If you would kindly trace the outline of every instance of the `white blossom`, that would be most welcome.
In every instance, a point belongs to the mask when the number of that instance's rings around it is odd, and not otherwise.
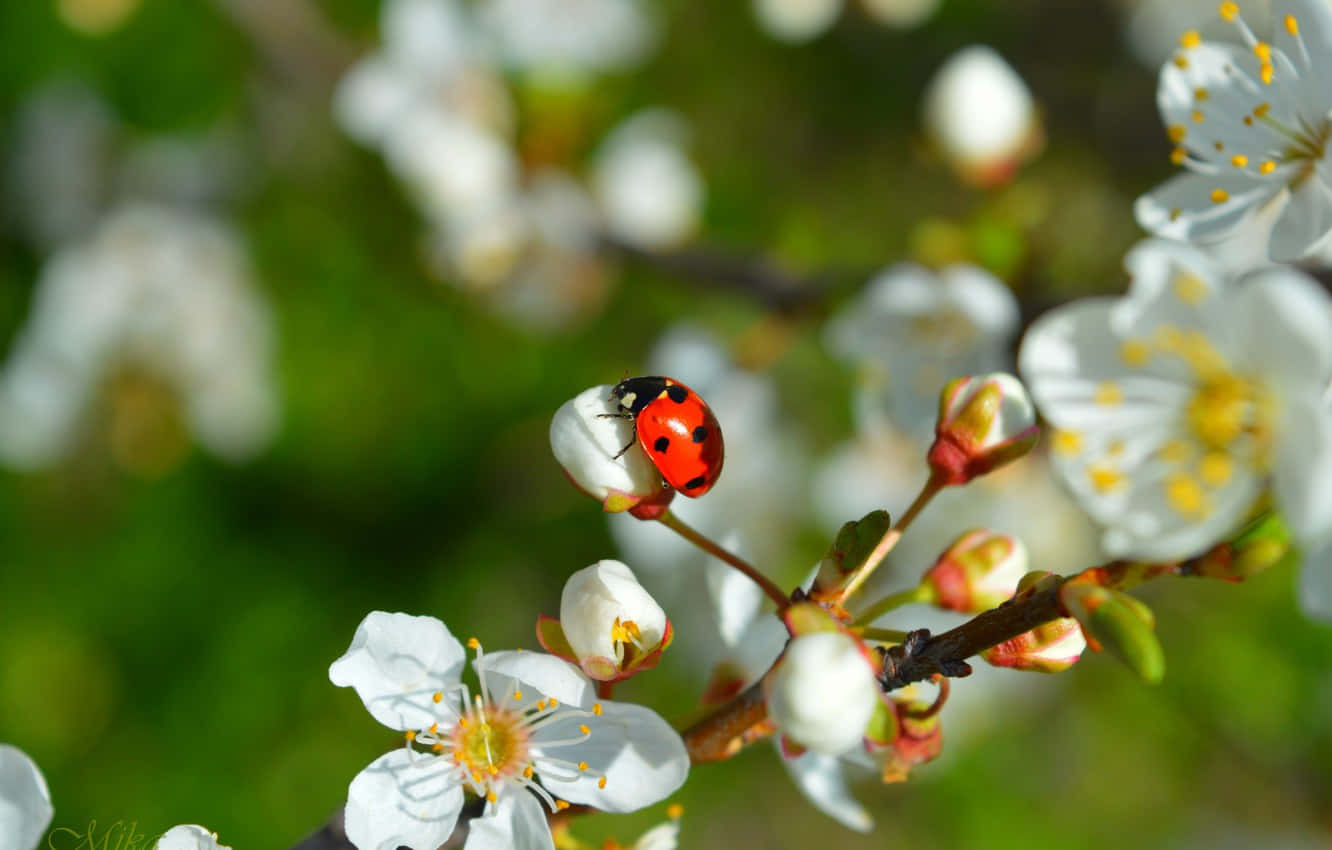
[[[670,247],[687,239],[696,227],[704,191],[702,179],[684,152],[688,128],[679,116],[666,110],[652,109],[633,115],[613,130],[602,143],[597,155],[592,183],[610,233],[634,244],[652,248]]]
[[[1219,4],[1222,18],[1231,23],[1242,44],[1205,41],[1196,29],[1184,32],[1174,58],[1162,67],[1157,102],[1173,148],[1171,159],[1187,171],[1138,199],[1135,210],[1140,225],[1157,235],[1214,244],[1249,226],[1275,206],[1267,249],[1273,261],[1290,262],[1326,249],[1332,228],[1332,178],[1327,148],[1332,90],[1332,7],[1322,0],[1279,0],[1273,3],[1272,41],[1259,40],[1231,1]]]
[[[807,749],[827,755],[840,755],[859,745],[875,709],[879,705],[881,692],[869,660],[855,639],[838,631],[799,635],[792,639],[778,665],[763,681],[770,717],[784,735]]]
[[[823,331],[825,346],[838,358],[861,369],[867,410],[884,409],[892,422],[923,439],[934,429],[940,391],[946,382],[959,376],[979,374],[1004,368],[1009,361],[1008,348],[1018,329],[1017,300],[1003,283],[983,269],[967,265],[951,266],[936,274],[916,264],[902,263],[881,271],[860,294],[830,319]]]
[[[557,75],[609,72],[630,67],[641,61],[655,44],[657,27],[641,0],[481,0],[477,8],[477,18],[494,44],[497,57],[507,68]]]
[[[910,29],[921,25],[934,15],[943,0],[862,0],[862,4],[867,12],[879,22],[896,29]]]
[[[755,14],[762,28],[771,36],[780,41],[795,43],[806,42],[818,37],[831,28],[842,11],[843,0],[752,0]]]
[[[609,384],[587,389],[558,409],[551,422],[550,431],[551,447],[556,459],[574,484],[602,503],[609,512],[624,511],[642,502],[660,500],[666,491],[659,472],[636,441],[632,420],[621,418],[619,405],[611,400]]]
[[[155,846],[155,850],[231,850],[230,847],[219,843],[217,834],[201,826],[195,825],[178,825],[170,829],[159,838]]]
[[[613,680],[625,664],[627,651],[630,655],[648,654],[660,646],[667,634],[667,617],[661,607],[642,586],[627,565],[615,560],[602,560],[571,575],[562,591],[560,607],[560,626],[582,669],[595,679]]]
[[[138,368],[165,381],[180,395],[186,418],[202,444],[225,459],[242,460],[260,451],[273,436],[278,419],[273,373],[274,339],[268,307],[252,286],[248,265],[237,236],[222,224],[163,207],[130,204],[110,214],[90,240],[61,251],[48,262],[39,282],[31,313],[0,374],[0,456],[11,465],[27,468],[51,464],[67,451],[77,435],[100,382],[118,367]]]
[[[0,744],[0,847],[16,850],[35,850],[52,819],[53,809],[48,788],[44,776],[30,757],[12,745]]]
[[[637,705],[597,700],[595,684],[571,664],[549,655],[524,651],[485,653],[472,638],[479,689],[474,695],[460,680],[466,652],[443,623],[434,618],[372,611],[360,625],[348,651],[330,667],[330,679],[339,686],[353,686],[372,715],[384,725],[404,733],[405,744],[372,762],[351,783],[346,810],[346,833],[358,850],[393,850],[402,844],[414,850],[434,850],[452,834],[467,790],[486,801],[483,816],[470,822],[465,850],[534,850],[553,847],[543,803],[552,813],[576,802],[610,812],[627,812],[658,802],[676,791],[686,778],[690,762],[682,740],[658,714]]]
[[[1265,269],[1237,282],[1226,279],[1205,255],[1186,245],[1149,239],[1132,250],[1126,260],[1133,278],[1127,297],[1081,299],[1045,315],[1030,328],[1019,353],[1021,369],[1044,416],[1057,429],[1052,437],[1054,461],[1067,485],[1092,517],[1107,528],[1102,543],[1111,556],[1169,560],[1195,555],[1235,530],[1269,487],[1284,518],[1300,541],[1316,546],[1332,534],[1332,422],[1323,409],[1322,395],[1332,373],[1332,303],[1314,282],[1294,269]]]
[[[1018,164],[1039,145],[1041,134],[1035,103],[1024,81],[998,53],[988,46],[972,45],[957,52],[938,70],[927,87],[923,97],[924,122],[927,133],[964,178],[982,184],[1000,182],[1010,176]]]

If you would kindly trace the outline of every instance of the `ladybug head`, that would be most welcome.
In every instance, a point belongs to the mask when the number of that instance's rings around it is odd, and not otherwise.
[[[612,388],[610,396],[611,401],[618,401],[621,408],[628,413],[636,414],[663,392],[671,381],[661,376],[627,377]]]

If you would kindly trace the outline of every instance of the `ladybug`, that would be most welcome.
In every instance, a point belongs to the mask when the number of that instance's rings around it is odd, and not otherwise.
[[[664,376],[629,377],[613,387],[610,399],[618,402],[621,412],[604,415],[634,420],[636,440],[670,486],[689,497],[698,497],[707,492],[719,477],[723,463],[724,447],[720,426],[714,414],[700,396],[683,384]],[[617,457],[633,446],[632,442],[623,448]]]

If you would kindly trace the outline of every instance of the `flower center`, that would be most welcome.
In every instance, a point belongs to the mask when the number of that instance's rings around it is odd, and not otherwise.
[[[496,778],[510,777],[521,772],[528,762],[528,733],[523,723],[523,715],[501,707],[482,703],[478,700],[476,711],[460,719],[453,732],[453,759],[470,773]]]
[[[1266,430],[1260,389],[1256,384],[1231,373],[1227,373],[1204,382],[1195,393],[1187,407],[1186,418],[1193,435],[1208,449],[1228,449],[1244,434],[1260,435]]]

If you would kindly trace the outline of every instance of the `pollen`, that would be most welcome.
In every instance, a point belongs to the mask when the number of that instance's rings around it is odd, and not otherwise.
[[[1101,493],[1107,493],[1121,488],[1125,480],[1123,474],[1107,464],[1094,464],[1087,468],[1088,478],[1093,488]]]
[[[529,766],[525,767],[522,774],[524,778],[529,779],[533,778],[534,772],[533,766]]]
[[[667,807],[666,812],[668,819],[677,820],[683,816],[684,812],[684,807],[679,804],[672,804]]]
[[[1187,127],[1182,124],[1172,124],[1167,129],[1167,135],[1170,141],[1175,144],[1181,143],[1185,138],[1187,134]]]
[[[480,645],[478,640],[475,636],[467,638],[466,644],[468,648],[474,650],[478,649]]]
[[[417,735],[416,731],[412,730],[407,730],[404,734],[405,740],[409,742],[414,741]]]
[[[578,771],[586,771],[588,768],[588,763],[585,761],[580,761],[577,765]]]
[[[590,728],[585,724],[580,724],[579,729],[580,733],[586,735],[590,735]]]
[[[439,728],[438,723],[433,723],[429,729],[429,733],[433,735],[438,733]]]
[[[1250,127],[1254,125],[1254,120],[1253,116],[1249,115],[1245,115],[1242,120],[1245,125]]]
[[[1052,438],[1055,451],[1062,455],[1075,455],[1081,451],[1083,444],[1082,435],[1077,431],[1060,429],[1055,431]]]
[[[570,804],[564,800],[560,799],[555,801],[555,805],[556,811],[562,811],[569,808]]]
[[[486,797],[487,802],[494,804],[497,800],[497,796],[496,793],[492,790],[487,792]]]
[[[604,789],[607,784],[607,779],[604,775],[598,779],[597,785],[599,789]]]
[[[1209,96],[1208,91],[1204,88],[1198,87],[1194,92],[1194,97],[1196,101],[1206,101]]]
[[[1219,3],[1218,11],[1221,17],[1227,21],[1233,21],[1238,17],[1239,11],[1238,4],[1229,0]]]
[[[595,716],[602,716],[602,704],[598,702],[593,705],[592,709]]]
[[[1248,157],[1242,154],[1237,154],[1231,157],[1231,163],[1235,168],[1242,169],[1248,166]]]
[[[1227,191],[1218,187],[1210,192],[1210,198],[1212,202],[1218,204],[1226,202],[1229,199],[1229,195]]]
[[[1178,220],[1182,214],[1182,210],[1179,208],[1172,208],[1169,214],[1169,218],[1171,222]]]
[[[1188,30],[1182,34],[1179,40],[1180,46],[1186,49],[1190,49],[1195,48],[1201,45],[1202,39],[1199,32],[1195,30]]]
[[[1096,388],[1094,392],[1094,401],[1098,404],[1105,406],[1113,406],[1119,404],[1123,401],[1123,393],[1119,385],[1112,381],[1102,381]]]
[[[1120,357],[1128,365],[1135,367],[1140,367],[1144,365],[1150,360],[1151,352],[1148,344],[1140,340],[1125,340],[1120,347]]]
[[[1205,116],[1201,111],[1196,110],[1191,113],[1191,120],[1195,123],[1203,123]]]
[[[432,750],[436,753],[443,753],[445,749],[445,745],[441,742],[437,742],[432,746]]]
[[[441,702],[443,698],[443,693],[438,691],[433,694],[432,698],[433,702],[437,704]]]
[[[1263,63],[1260,68],[1260,76],[1264,85],[1269,85],[1272,83],[1274,76],[1274,66],[1270,63]]]
[[[1176,54],[1172,60],[1174,65],[1182,70],[1186,70],[1189,66],[1189,61],[1185,55],[1181,54]]]
[[[1224,143],[1218,140],[1213,143],[1214,150],[1218,152],[1223,152],[1225,148]]]
[[[512,695],[513,700],[521,700],[523,697],[523,692],[520,690],[515,690]]]
[[[1174,291],[1177,298],[1186,305],[1196,306],[1207,298],[1209,290],[1205,282],[1195,275],[1185,273],[1177,276],[1174,281]]]
[[[1271,60],[1271,45],[1265,42],[1259,41],[1253,45],[1252,49],[1254,54],[1259,58],[1260,62],[1266,64],[1270,64]]]
[[[1176,474],[1167,478],[1164,484],[1166,500],[1175,511],[1184,516],[1199,517],[1206,515],[1208,511],[1206,495],[1197,481],[1188,475]]]
[[[1287,32],[1292,36],[1298,36],[1299,32],[1298,20],[1292,15],[1286,15],[1284,18],[1284,26]]]
[[[1234,465],[1229,455],[1223,452],[1215,451],[1206,454],[1202,459],[1199,465],[1199,475],[1206,486],[1216,489],[1225,486],[1230,480],[1233,474]]]
[[[1187,157],[1187,150],[1183,147],[1175,147],[1170,154],[1170,160],[1172,164],[1177,166],[1183,164]]]
[[[1193,456],[1193,446],[1187,440],[1175,439],[1167,442],[1160,448],[1159,453],[1160,458],[1168,463],[1179,464],[1185,463]]]
[[[1271,104],[1267,102],[1262,102],[1253,109],[1253,114],[1255,118],[1262,119],[1271,111]]]
[[[1265,160],[1259,167],[1259,172],[1265,175],[1272,173],[1276,168],[1276,163],[1271,160]]]

